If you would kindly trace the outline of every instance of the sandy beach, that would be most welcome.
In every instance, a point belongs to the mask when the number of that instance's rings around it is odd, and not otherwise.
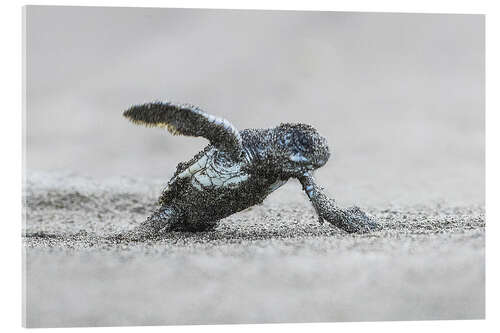
[[[157,240],[115,244],[102,237],[131,228],[143,220],[154,206],[156,188],[160,183],[121,177],[106,183],[72,175],[61,177],[39,173],[28,183],[26,196],[29,224],[24,230],[30,237],[23,237],[26,259],[27,283],[27,327],[243,323],[460,319],[484,319],[484,234],[485,230],[484,209],[480,206],[428,206],[384,207],[368,210],[383,225],[383,230],[366,235],[347,234],[327,224],[319,225],[312,208],[295,183],[288,184],[261,205],[224,219],[216,230],[197,234],[176,232]]]

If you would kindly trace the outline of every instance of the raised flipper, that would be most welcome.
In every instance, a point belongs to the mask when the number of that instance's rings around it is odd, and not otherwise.
[[[321,223],[325,220],[331,223],[337,227],[349,233],[359,232],[362,233],[379,230],[382,228],[376,223],[376,221],[367,215],[356,206],[345,209],[341,209],[336,205],[334,200],[329,198],[324,194],[323,189],[316,184],[314,178],[309,174],[305,174],[299,178],[303,188],[313,205]]]
[[[168,102],[155,102],[133,106],[124,112],[124,116],[134,123],[154,127],[166,127],[168,131],[175,135],[179,135],[203,137],[209,140],[211,144],[219,149],[228,153],[233,158],[237,160],[242,157],[242,140],[238,131],[230,122],[225,119],[216,117],[208,114],[197,107],[192,105],[178,105]]]

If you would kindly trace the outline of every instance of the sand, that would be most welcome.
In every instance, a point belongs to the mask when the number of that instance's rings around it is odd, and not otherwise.
[[[485,281],[484,247],[485,231],[484,208],[480,205],[447,206],[443,204],[366,208],[383,225],[383,230],[368,234],[347,234],[327,224],[320,225],[298,183],[290,182],[260,205],[224,219],[215,231],[199,233],[174,232],[162,238],[145,242],[123,242],[119,244],[106,240],[105,236],[132,228],[144,219],[152,208],[162,182],[133,178],[115,178],[104,182],[71,174],[31,173],[28,178],[25,195],[27,223],[23,229],[26,272],[26,326],[31,327],[251,323],[452,319],[484,319]]]

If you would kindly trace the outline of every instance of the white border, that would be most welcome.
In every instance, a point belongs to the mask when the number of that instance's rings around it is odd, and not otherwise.
[[[42,1],[32,0],[34,1],[20,1],[15,3],[34,5],[55,5],[78,6],[102,6],[135,7],[188,8],[260,9],[277,10],[308,10],[347,11],[380,12],[437,13],[444,13],[485,14],[491,9],[493,1],[488,1],[478,0],[474,1],[466,0],[430,0],[408,1],[404,2],[395,0],[380,0],[376,1],[364,0],[338,0],[334,2],[325,0],[292,1],[278,0],[241,0],[237,1],[223,0],[145,0],[141,1],[133,0],[100,0],[72,1],[68,0]]]
[[[257,0],[233,1],[106,1],[31,1],[26,4],[41,5],[66,5],[150,7],[220,8],[355,11],[438,13],[465,13],[486,14],[486,98],[486,142],[487,181],[486,186],[487,230],[487,321],[386,322],[374,323],[347,323],[211,326],[185,326],[167,327],[174,332],[199,331],[215,331],[219,332],[259,330],[270,331],[298,331],[306,330],[329,331],[333,329],[349,332],[360,330],[369,330],[373,332],[411,332],[452,330],[456,332],[476,330],[485,331],[493,331],[498,321],[497,316],[499,288],[498,267],[495,256],[499,251],[497,243],[500,219],[498,204],[499,165],[498,148],[499,139],[498,128],[498,90],[500,86],[498,60],[500,55],[498,42],[500,15],[496,1],[462,1],[430,0],[410,1],[384,0],[300,1]],[[1,116],[2,168],[1,192],[3,237],[1,242],[2,268],[2,290],[1,327],[13,330],[21,330],[21,288],[20,249],[21,183],[22,179],[21,168],[22,155],[21,136],[21,74],[21,6],[26,2],[3,0],[0,11],[2,28],[0,29],[2,45],[2,84],[1,88],[2,104]],[[105,328],[109,331],[155,330],[163,331],[166,327],[136,328]],[[99,328],[92,331],[100,331],[105,329]],[[58,332],[67,330],[58,328]]]

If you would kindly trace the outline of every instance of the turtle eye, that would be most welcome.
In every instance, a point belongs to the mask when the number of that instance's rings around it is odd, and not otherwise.
[[[309,140],[305,137],[307,136],[300,136],[299,139],[299,143],[303,146],[305,147],[309,145]]]
[[[292,134],[290,133],[288,133],[279,139],[279,143],[283,146],[287,146],[291,143],[292,139]]]
[[[306,152],[310,150],[311,146],[311,142],[309,138],[305,135],[301,134],[297,134],[294,141],[295,145],[299,151]]]

